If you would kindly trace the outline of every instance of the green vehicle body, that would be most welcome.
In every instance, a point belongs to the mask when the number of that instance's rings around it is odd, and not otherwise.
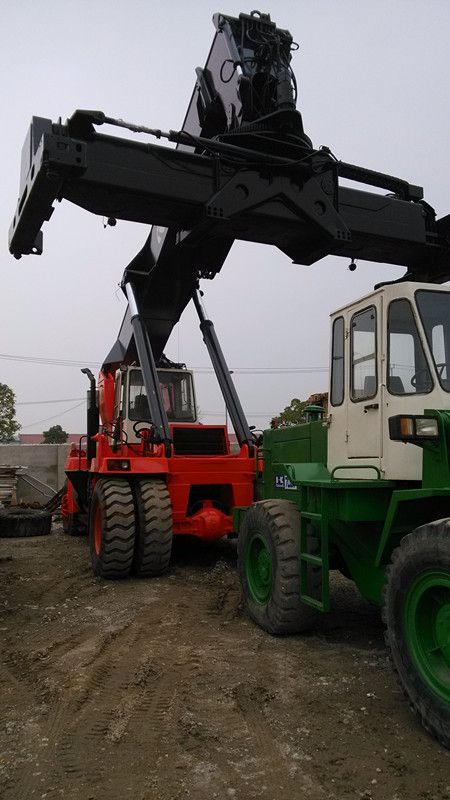
[[[404,284],[382,288],[332,315],[330,410],[326,417],[322,408],[308,407],[304,424],[264,431],[254,505],[235,509],[235,528],[238,532],[238,566],[248,612],[255,622],[272,634],[300,633],[313,627],[316,614],[331,611],[330,570],[338,570],[353,581],[364,598],[381,608],[391,661],[410,704],[425,728],[450,750],[450,410],[446,407],[450,388],[450,290]]]
[[[256,488],[257,499],[273,498],[293,502],[298,506],[300,514],[300,575],[299,594],[302,602],[324,613],[330,610],[329,572],[337,568],[353,580],[364,597],[381,607],[387,566],[390,562],[393,551],[408,532],[431,521],[450,517],[450,411],[426,410],[424,415],[438,419],[439,436],[436,442],[423,442],[423,476],[421,482],[397,482],[382,479],[376,467],[367,464],[368,475],[373,471],[374,479],[351,479],[352,469],[346,466],[336,467],[330,472],[327,468],[327,429],[321,418],[295,426],[264,431],[262,450],[263,469]],[[236,531],[240,529],[247,508],[237,508],[235,512]],[[312,573],[316,592],[310,591]],[[315,543],[314,553],[308,545],[311,540]],[[416,445],[404,444],[405,449]]]

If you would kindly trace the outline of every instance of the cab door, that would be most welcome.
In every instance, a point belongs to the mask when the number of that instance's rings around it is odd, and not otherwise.
[[[346,434],[348,459],[380,459],[382,455],[382,376],[380,355],[382,348],[382,293],[372,297],[359,307],[355,306],[347,312],[347,325],[349,345],[349,390],[347,408],[347,430]]]

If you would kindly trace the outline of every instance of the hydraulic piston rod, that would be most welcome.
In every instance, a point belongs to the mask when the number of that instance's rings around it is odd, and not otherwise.
[[[249,455],[253,458],[254,441],[234,385],[224,356],[217,337],[212,321],[208,319],[201,300],[200,294],[197,289],[193,294],[193,301],[199,317],[202,335],[210,356],[213,367],[234,429],[240,446],[247,444],[249,448]]]
[[[151,420],[155,433],[155,440],[164,443],[166,457],[170,457],[172,449],[170,431],[166,414],[161,394],[159,380],[147,329],[140,315],[132,283],[126,283],[124,288],[128,300],[134,336],[148,401]]]

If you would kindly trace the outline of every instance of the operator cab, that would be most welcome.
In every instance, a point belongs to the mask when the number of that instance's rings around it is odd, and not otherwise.
[[[122,429],[125,439],[129,443],[135,443],[141,440],[136,431],[149,426],[151,419],[149,405],[141,369],[135,366],[127,367],[122,366],[116,373],[115,390],[114,419],[122,418]],[[193,373],[185,369],[157,369],[162,398],[169,423],[193,424],[197,422],[197,415],[193,377]]]
[[[375,479],[379,473],[384,479],[401,480],[422,480],[422,451],[420,447],[405,446],[404,442],[390,440],[389,418],[401,414],[422,415],[426,409],[450,409],[450,288],[422,283],[401,282],[385,286],[334,313],[331,318],[331,378],[329,411],[328,468],[345,467],[345,471],[335,473],[336,477]]]

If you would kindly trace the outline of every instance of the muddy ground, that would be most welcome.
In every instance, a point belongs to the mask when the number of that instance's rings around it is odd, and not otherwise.
[[[450,799],[450,755],[423,732],[407,707],[387,662],[380,616],[341,577],[333,583],[333,614],[321,618],[313,635],[273,639],[253,625],[242,609],[236,571],[236,550],[230,541],[211,547],[178,545],[169,575],[150,581],[105,582],[92,577],[85,540],[67,538],[57,526],[52,536],[28,540],[0,540],[0,797],[4,800],[54,799],[81,800],[149,800],[210,799],[316,800],[328,798],[372,798],[376,800],[441,800]]]

